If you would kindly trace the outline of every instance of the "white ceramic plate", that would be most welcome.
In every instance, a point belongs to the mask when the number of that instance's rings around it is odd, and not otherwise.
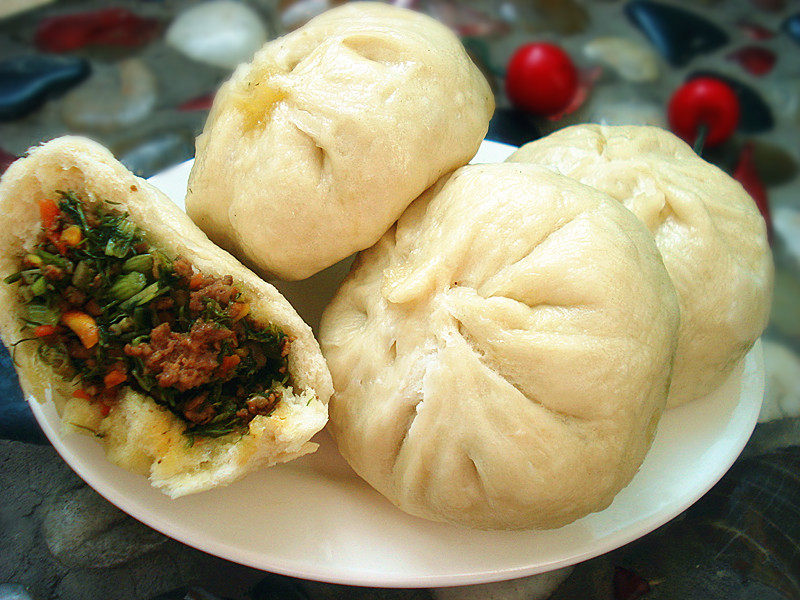
[[[660,422],[654,444],[638,474],[607,509],[553,531],[492,532],[475,531],[415,518],[398,510],[351,471],[325,431],[317,436],[320,451],[293,462],[257,472],[226,488],[171,500],[149,486],[145,479],[107,463],[100,446],[91,437],[62,431],[53,405],[32,402],[34,413],[47,436],[69,465],[93,488],[132,516],[171,537],[212,554],[250,566],[307,579],[368,586],[427,587],[480,583],[531,575],[576,563],[623,545],[662,525],[693,503],[725,473],[740,452],[755,426],[764,390],[762,349],[758,343],[726,384],[712,396],[668,412]],[[310,324],[317,325],[321,311],[349,266],[344,261],[308,280],[279,286]],[[153,178],[154,182],[181,205],[190,166],[188,162]],[[514,148],[485,141],[476,160],[484,162],[502,161]]]

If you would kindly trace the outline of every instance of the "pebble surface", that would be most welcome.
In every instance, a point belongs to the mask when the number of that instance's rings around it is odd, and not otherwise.
[[[244,3],[228,0],[213,0],[192,7],[177,16],[166,32],[166,40],[171,46],[191,59],[226,69],[230,69],[250,59],[256,50],[264,44],[267,38],[267,32],[258,14]]]
[[[612,67],[624,80],[635,82],[651,82],[657,80],[660,72],[658,59],[654,51],[642,43],[628,38],[614,37],[600,37],[592,40],[585,45],[583,51],[588,58]]]
[[[17,119],[27,115],[39,108],[47,99],[65,92],[87,78],[91,71],[90,63],[83,58],[40,55],[22,55],[0,61],[0,121]]]
[[[145,119],[153,110],[157,101],[156,79],[146,64],[139,59],[134,58],[125,60],[116,65],[102,65],[97,67],[92,77],[65,97],[61,108],[63,121],[70,127],[78,131],[106,131],[130,127]]]
[[[123,564],[156,548],[167,541],[166,537],[128,516],[100,496],[90,488],[81,486],[49,499],[44,507],[42,529],[46,543],[54,557],[67,566],[89,568],[105,568]]]
[[[675,67],[685,66],[694,58],[702,54],[711,52],[725,46],[729,41],[729,37],[725,31],[713,22],[691,11],[678,6],[645,0],[633,0],[626,4],[624,10],[630,21],[640,29],[650,40],[655,48]]]

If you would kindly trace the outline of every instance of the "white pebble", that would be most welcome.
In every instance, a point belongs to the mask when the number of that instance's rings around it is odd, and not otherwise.
[[[625,80],[635,82],[646,82],[655,81],[659,75],[659,68],[658,59],[654,51],[642,44],[633,40],[619,37],[599,37],[587,43],[583,50],[586,57],[611,67]]]
[[[234,68],[240,63],[248,61],[267,39],[267,32],[258,14],[243,3],[231,0],[213,0],[193,7],[181,13],[170,26],[166,34],[166,41],[179,52],[196,61],[224,68]]]
[[[128,59],[116,65],[99,65],[95,66],[92,76],[83,84],[70,92],[64,99],[62,106],[62,116],[66,124],[77,130],[88,130],[107,131],[127,127],[141,121],[150,114],[155,106],[157,98],[156,78],[146,65],[139,59]]]
[[[593,105],[587,121],[604,125],[649,125],[665,128],[666,124],[663,108],[654,104],[630,102],[618,102]]]

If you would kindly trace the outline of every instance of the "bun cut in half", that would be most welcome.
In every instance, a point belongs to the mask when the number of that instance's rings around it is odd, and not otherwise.
[[[294,459],[317,449],[309,439],[326,424],[331,377],[310,329],[277,290],[260,279],[212,242],[161,192],[125,169],[106,149],[87,139],[64,136],[35,149],[9,167],[0,184],[0,293],[2,339],[13,351],[21,384],[28,398],[54,401],[65,426],[97,435],[112,462],[148,476],[152,484],[173,498],[228,483],[257,468]]]
[[[373,245],[413,200],[441,176],[465,164],[475,155],[486,132],[495,105],[489,85],[456,37],[447,27],[425,15],[379,3],[355,2],[327,11],[296,31],[266,44],[248,64],[240,65],[217,94],[202,135],[197,138],[197,150],[186,199],[187,212],[212,240],[260,270],[291,280],[305,278],[365,247]]]
[[[610,195],[634,213],[652,234],[678,294],[681,312],[681,323],[668,406],[677,406],[707,395],[719,387],[751,348],[766,326],[770,312],[773,278],[773,265],[764,222],[754,202],[740,184],[717,167],[703,160],[684,142],[669,132],[655,127],[582,125],[566,128],[522,147],[507,160],[538,164]]]
[[[676,295],[650,235],[630,212],[605,194],[534,165],[504,164],[465,166],[424,193],[374,247],[363,252],[322,317],[321,343],[335,382],[330,424],[339,449],[357,473],[404,511],[429,519],[488,529],[554,528],[606,507],[635,474],[651,444],[666,399],[679,319]]]

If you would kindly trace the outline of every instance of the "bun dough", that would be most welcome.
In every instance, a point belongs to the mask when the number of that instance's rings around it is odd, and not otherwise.
[[[350,3],[322,14],[297,31],[264,45],[249,64],[241,65],[219,91],[202,135],[197,138],[197,152],[186,198],[187,213],[212,240],[255,267],[285,279],[303,279],[349,255],[374,244],[414,199],[442,175],[467,163],[473,157],[486,133],[495,104],[489,86],[452,31],[426,15],[378,3]]]
[[[643,222],[653,235],[678,294],[681,311],[681,327],[668,404],[674,406],[705,396],[720,386],[752,346],[767,324],[771,302],[773,267],[764,221],[753,201],[740,184],[716,167],[699,158],[688,145],[667,131],[654,127],[581,125],[564,129],[522,147],[507,160],[539,164],[591,186],[619,200]]]
[[[63,137],[31,150],[29,155],[10,166],[0,182],[0,280],[17,271],[20,254],[32,246],[41,230],[37,201],[53,196],[56,190],[71,190],[82,196],[114,201],[145,231],[147,241],[171,256],[183,255],[202,273],[219,277],[230,274],[241,291],[249,298],[251,316],[259,323],[273,323],[295,338],[290,350],[289,365],[292,387],[285,389],[282,402],[270,416],[256,416],[249,425],[249,433],[199,441],[190,447],[182,433],[186,425],[169,411],[156,405],[150,398],[126,387],[118,402],[104,418],[98,406],[72,397],[73,386],[36,358],[35,344],[22,343],[16,347],[15,354],[21,386],[28,398],[54,401],[64,424],[80,431],[93,430],[105,447],[109,459],[120,466],[148,475],[152,484],[174,497],[226,484],[259,467],[287,461],[314,451],[317,445],[308,440],[327,423],[327,402],[333,390],[330,375],[312,332],[275,288],[258,278],[227,253],[214,245],[171,200],[145,181],[132,175],[103,147],[85,138]],[[0,282],[0,335],[7,346],[21,338],[19,316],[22,308],[15,287]]]
[[[480,528],[554,528],[604,508],[635,474],[649,447],[666,398],[679,317],[675,293],[650,235],[626,209],[603,194],[534,165],[504,164],[465,166],[423,194],[373,248],[363,251],[323,316],[320,337],[334,380],[330,425],[340,450],[356,472],[404,511],[426,518]]]

